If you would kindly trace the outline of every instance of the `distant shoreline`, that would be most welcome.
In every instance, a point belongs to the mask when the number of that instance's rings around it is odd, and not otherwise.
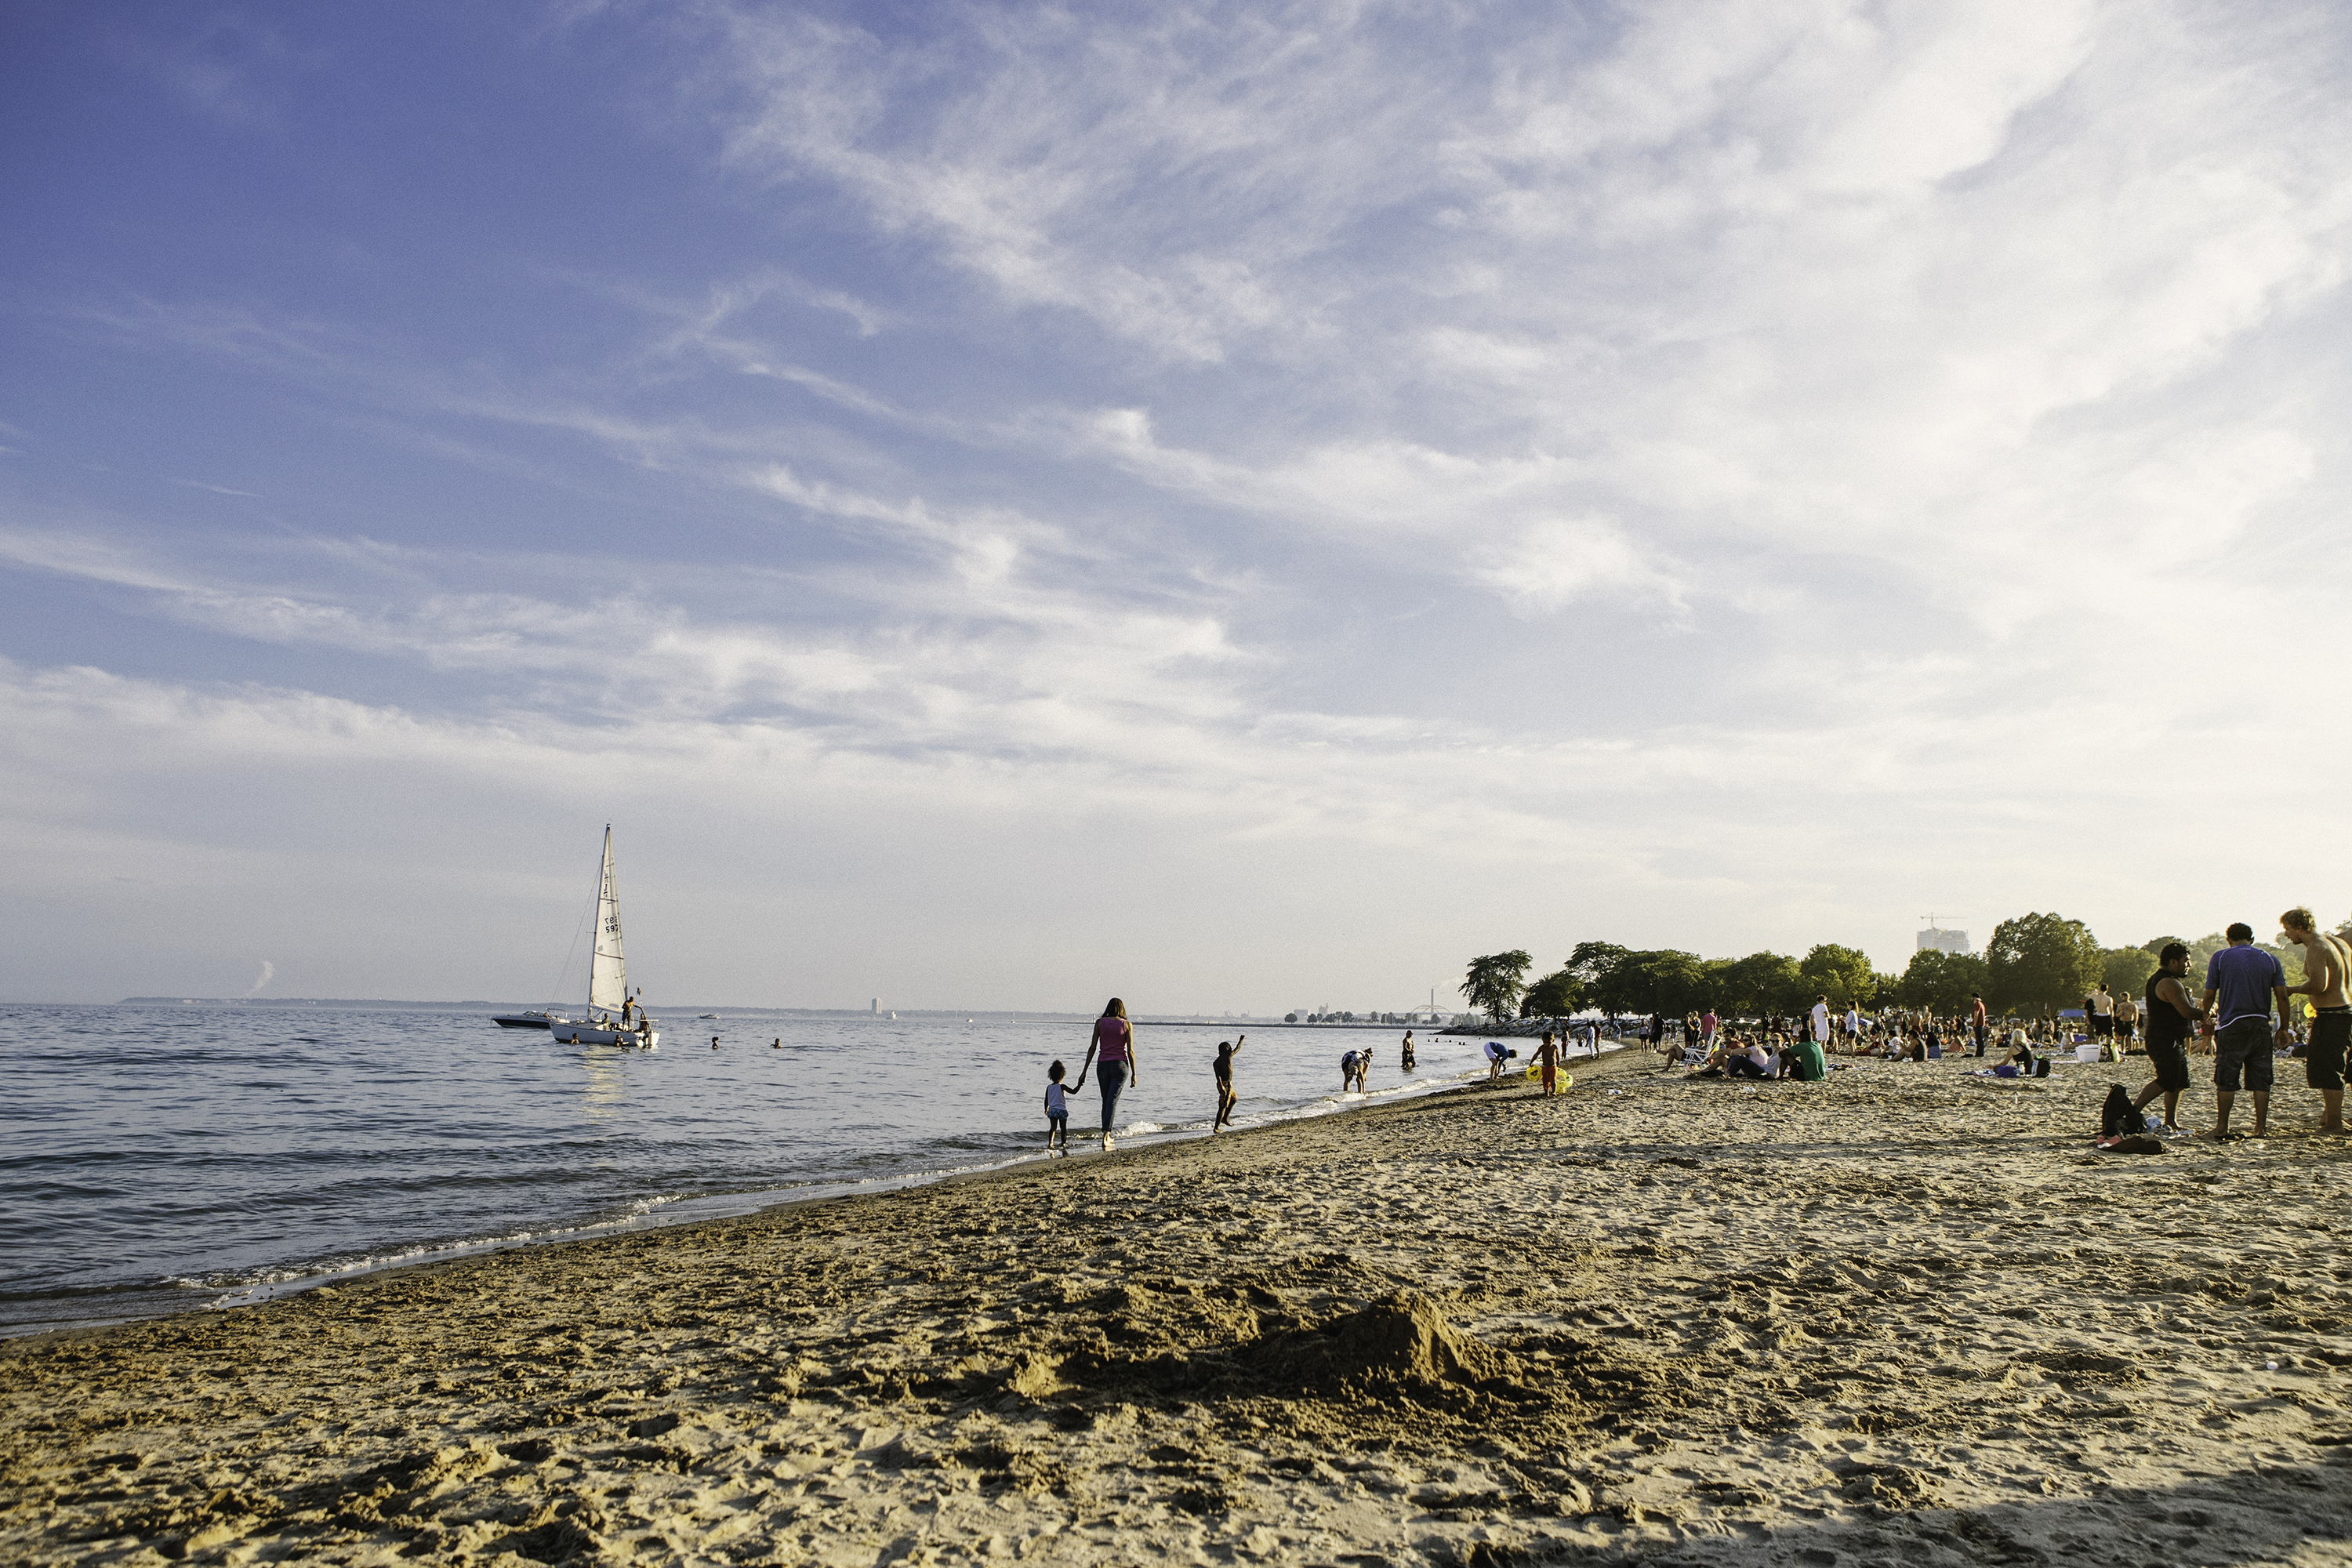
[[[1013,1010],[996,1008],[900,1008],[887,1010],[678,1004],[654,1008],[656,1018],[668,1022],[693,1021],[698,1013],[718,1013],[721,1023],[734,1017],[784,1017],[891,1020],[961,1020],[1016,1023],[1088,1023],[1097,1015],[1092,1011]],[[533,1011],[558,1004],[478,999],[428,1001],[377,998],[131,996],[113,1003],[23,1002],[4,1004],[12,1006],[320,1007],[343,1009],[512,1012]],[[1421,1023],[1397,1024],[1361,1021],[1296,1022],[1261,1016],[1219,1016],[1202,1015],[1137,1016],[1137,1026],[1319,1029],[1440,1029],[1448,1026]]]

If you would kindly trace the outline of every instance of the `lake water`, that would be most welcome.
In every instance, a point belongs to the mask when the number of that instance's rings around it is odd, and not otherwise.
[[[501,1029],[478,1012],[213,1006],[15,1007],[17,1065],[0,1088],[0,1335],[255,1301],[332,1274],[482,1248],[750,1211],[782,1201],[988,1167],[1038,1154],[1046,1066],[1058,1056],[1076,1076],[1089,1025],[730,1016],[717,1024],[667,1017],[658,1051],[554,1046],[545,1031]],[[1238,1125],[1328,1112],[1365,1098],[1338,1093],[1342,1051],[1373,1049],[1372,1099],[1425,1092],[1484,1069],[1479,1041],[1416,1032],[1419,1069],[1410,1081],[1398,1069],[1401,1030],[1270,1028],[1251,1037],[1237,1060]],[[1122,1143],[1204,1134],[1214,1109],[1210,1059],[1233,1026],[1139,1025],[1139,1078],[1118,1106]],[[1100,1125],[1093,1081],[1072,1103],[1073,1131]]]

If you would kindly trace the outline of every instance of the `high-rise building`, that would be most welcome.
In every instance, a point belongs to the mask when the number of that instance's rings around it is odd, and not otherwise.
[[[1971,950],[1968,934],[1965,931],[1932,927],[1916,933],[1916,949],[1922,951],[1931,950],[1951,954],[1968,954]]]

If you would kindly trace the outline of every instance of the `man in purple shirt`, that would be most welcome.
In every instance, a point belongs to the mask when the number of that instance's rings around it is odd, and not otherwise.
[[[2287,1002],[2284,970],[2274,956],[2253,946],[2252,928],[2240,921],[2226,928],[2229,946],[2211,955],[2200,1005],[2214,1022],[2217,1120],[2210,1136],[2217,1140],[2230,1136],[2229,1119],[2242,1076],[2254,1105],[2254,1137],[2265,1136],[2268,1096],[2273,1080],[2274,1038],[2286,1035]],[[2273,1031],[2271,1010],[2275,1002],[2280,1026]]]

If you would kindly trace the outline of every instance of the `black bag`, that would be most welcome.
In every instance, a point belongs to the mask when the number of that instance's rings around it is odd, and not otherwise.
[[[2122,1084],[2112,1085],[2102,1109],[2101,1138],[2112,1138],[2137,1135],[2148,1131],[2145,1116],[2132,1104],[2130,1096]]]
[[[2032,1076],[2036,1078],[2048,1078],[2051,1068],[2051,1060],[2046,1057],[2035,1057],[2033,1066]]]

